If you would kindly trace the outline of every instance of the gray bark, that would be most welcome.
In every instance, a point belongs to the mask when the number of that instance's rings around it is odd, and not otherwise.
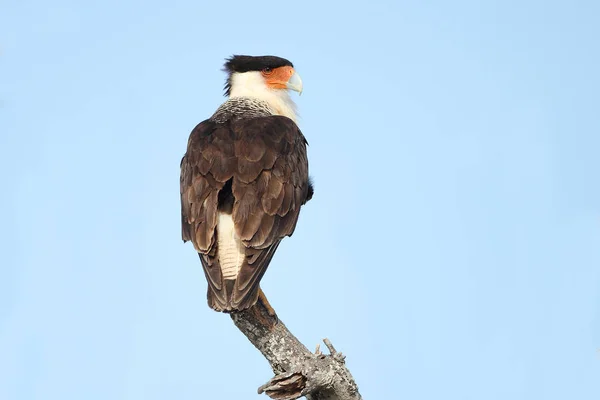
[[[270,364],[275,376],[258,389],[258,393],[264,393],[273,399],[282,400],[292,400],[304,396],[309,400],[361,400],[357,385],[345,364],[345,356],[337,352],[329,340],[324,338],[325,344],[331,353],[327,355],[321,353],[318,345],[316,353],[310,352],[287,328],[270,307],[260,301],[250,309],[240,312],[231,314],[234,323],[256,348],[260,351]]]

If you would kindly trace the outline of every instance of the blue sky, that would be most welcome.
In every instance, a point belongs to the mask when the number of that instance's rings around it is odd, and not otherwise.
[[[600,157],[599,3],[590,1],[403,1],[266,3],[262,2],[52,1],[4,1],[0,15],[0,222],[0,399],[250,399],[271,374],[266,362],[225,316],[206,307],[206,283],[192,245],[180,242],[178,168],[190,130],[222,103],[223,59],[232,54],[273,54],[292,59],[304,82],[304,94],[296,98],[301,114],[300,126],[310,142],[309,158],[317,192],[304,209],[294,236],[283,241],[263,281],[264,290],[286,324],[311,349],[326,336],[344,353],[365,399],[598,399],[600,395]]]

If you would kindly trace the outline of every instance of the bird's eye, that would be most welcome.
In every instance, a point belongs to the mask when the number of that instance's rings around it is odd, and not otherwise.
[[[273,73],[273,69],[268,67],[267,67],[263,69],[262,72],[263,75],[269,75]]]

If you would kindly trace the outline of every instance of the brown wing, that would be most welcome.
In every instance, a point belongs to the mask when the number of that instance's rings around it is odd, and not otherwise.
[[[232,123],[232,129],[236,136],[235,151],[238,162],[238,169],[233,179],[232,189],[235,200],[233,210],[233,219],[236,230],[246,248],[246,262],[242,265],[232,293],[231,304],[234,308],[242,309],[252,306],[256,301],[258,293],[258,285],[281,240],[286,236],[291,236],[295,229],[301,205],[305,203],[309,194],[308,164],[306,150],[306,140],[294,122],[288,118],[280,116],[270,116]]]
[[[191,241],[199,254],[209,286],[209,304],[214,308],[224,308],[227,303],[226,290],[223,285],[221,271],[216,255],[215,230],[217,223],[218,199],[218,193],[232,177],[235,172],[237,165],[234,154],[234,139],[229,126],[206,120],[196,126],[190,135],[186,153],[181,162],[180,190],[181,198],[182,224],[182,237],[184,242]]]
[[[283,237],[292,235],[296,225],[301,205],[305,203],[313,192],[308,179],[308,167],[305,138],[292,120],[279,116],[270,116],[236,121],[220,124],[206,121],[198,125],[191,134],[187,152],[182,161],[181,190],[183,239],[192,241],[200,255],[209,285],[209,305],[218,310],[240,310],[250,307],[257,301],[259,283],[276,249]],[[217,223],[217,211],[220,207],[219,200],[227,197],[224,193],[229,190],[233,198],[233,218],[236,231],[244,244],[246,257],[233,287],[225,287],[216,255],[215,230]]]

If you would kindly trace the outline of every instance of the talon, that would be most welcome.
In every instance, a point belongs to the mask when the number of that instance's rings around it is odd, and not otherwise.
[[[269,316],[270,316],[278,320],[277,314],[267,299],[263,291],[259,287],[259,300],[264,306]]]

